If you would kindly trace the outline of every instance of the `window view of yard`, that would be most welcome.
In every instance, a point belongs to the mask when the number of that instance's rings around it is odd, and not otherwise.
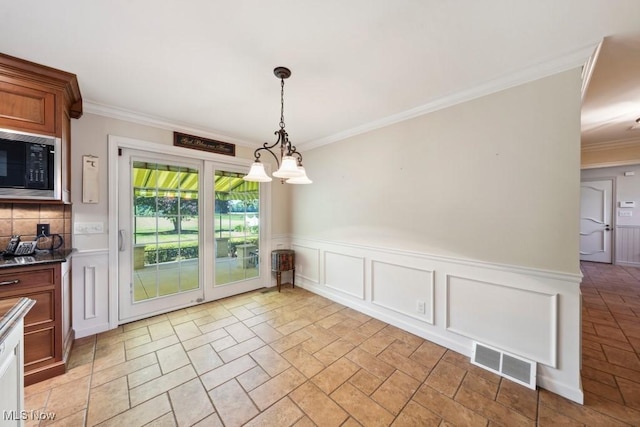
[[[215,285],[222,285],[240,280],[258,276],[259,248],[259,188],[258,183],[244,181],[241,174],[219,171],[215,175],[214,189],[215,193],[215,208],[214,227],[215,233],[216,279]]]
[[[133,166],[134,246],[133,254],[134,276],[134,301],[140,301],[199,288],[199,249],[200,245],[199,226],[198,170],[158,164],[135,162]],[[259,193],[257,183],[249,183],[242,180],[242,174],[219,171],[215,176],[215,213],[212,219],[215,232],[215,285],[221,285],[258,276],[259,220]]]

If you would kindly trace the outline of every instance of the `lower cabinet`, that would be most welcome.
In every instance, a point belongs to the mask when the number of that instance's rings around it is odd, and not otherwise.
[[[24,405],[24,391],[23,380],[24,376],[23,345],[23,334],[24,316],[35,302],[22,298],[0,300],[0,411],[1,415],[0,422],[0,427],[23,427],[26,416]]]
[[[23,386],[22,382],[23,366],[21,366],[22,360],[22,338],[23,324],[21,320],[0,345],[0,407],[2,411],[0,422],[0,426],[19,426],[23,425],[21,419],[24,408]]]
[[[34,300],[35,304],[24,318],[24,382],[25,386],[62,374],[66,371],[66,362],[73,339],[70,321],[70,285],[69,262],[63,263],[44,264],[29,266],[4,268],[0,269],[0,300],[9,298],[24,297]]]

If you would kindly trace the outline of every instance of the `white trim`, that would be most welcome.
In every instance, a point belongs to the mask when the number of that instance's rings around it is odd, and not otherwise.
[[[435,309],[435,270],[414,267],[406,265],[400,263],[390,262],[372,258],[370,263],[371,291],[371,304],[379,306],[385,309],[393,311],[402,315],[410,317],[419,321],[434,325]],[[383,264],[394,267],[398,267],[410,270],[427,273],[429,278],[428,289],[430,311],[429,316],[424,315],[420,316],[413,313],[406,312],[376,299],[376,288],[375,265],[378,264]]]
[[[581,165],[580,170],[596,169],[610,167],[625,166],[636,165],[640,163],[640,158],[636,158],[634,159],[623,160],[617,161],[605,162],[601,162],[585,164]]]
[[[570,387],[543,374],[542,375],[539,370],[537,373],[537,380],[538,386],[551,392],[559,395],[580,404],[584,404],[584,395],[582,391],[582,385],[580,380],[580,387],[576,388]],[[544,369],[544,365],[539,368]]]
[[[468,89],[432,101],[428,103],[381,119],[318,139],[297,144],[297,146],[308,150],[326,145],[351,137],[388,126],[397,123],[485,96],[513,87],[585,65],[600,42],[595,42],[560,57],[525,69],[519,70],[504,76],[491,80]]]
[[[445,322],[444,326],[446,330],[482,343],[485,343],[497,348],[501,348],[506,351],[544,364],[553,368],[557,368],[558,342],[558,294],[535,291],[530,289],[520,288],[499,283],[490,282],[453,274],[446,274],[445,289],[446,301],[444,306],[445,314]],[[451,308],[451,279],[461,279],[481,285],[492,286],[515,292],[521,292],[548,297],[550,305],[548,324],[549,328],[549,350],[546,359],[542,357],[537,357],[522,350],[514,347],[511,343],[505,344],[498,343],[486,336],[480,336],[472,332],[464,330],[451,326],[450,312]]]
[[[580,381],[580,289],[581,275],[564,273],[511,265],[503,266],[493,263],[437,256],[406,250],[402,250],[301,237],[292,237],[291,246],[317,247],[322,261],[328,253],[337,253],[364,259],[365,270],[364,287],[365,299],[325,286],[327,265],[319,265],[319,284],[311,283],[297,273],[296,285],[352,308],[467,356],[471,354],[473,338],[451,331],[447,326],[447,304],[453,303],[447,299],[448,278],[454,276],[492,285],[494,306],[474,305],[474,301],[460,293],[458,300],[453,302],[458,314],[465,313],[464,321],[455,325],[480,337],[487,335],[496,348],[520,348],[512,354],[533,355],[531,359],[539,363],[538,378],[544,377],[549,390],[576,401],[582,402],[582,393]],[[393,294],[374,302],[371,298],[374,279],[370,264],[375,261],[434,272],[434,322],[431,324],[415,317],[415,307],[406,304],[393,308]],[[467,328],[475,318],[481,318],[490,310],[500,309],[500,304],[514,300],[522,307],[529,307],[528,299],[532,297],[533,307],[544,307],[544,314],[531,315],[525,310],[512,308],[504,320],[508,322],[512,315],[513,322],[504,326],[504,331],[493,332],[480,328]],[[536,338],[543,347],[538,351],[526,342],[527,336],[518,335],[518,331],[527,330],[530,319],[541,319],[547,329]],[[398,292],[408,292],[409,301],[422,299],[420,291],[398,283]],[[301,270],[314,269],[313,258],[304,257],[296,260]],[[492,324],[501,319],[499,313],[490,317]],[[354,274],[357,267],[347,266],[349,270],[345,274]],[[519,291],[518,298],[512,299],[512,291]]]
[[[332,289],[342,293],[365,301],[365,275],[366,273],[365,258],[360,256],[351,255],[343,253],[332,251],[325,250],[324,253],[323,264],[324,268],[323,272],[324,282],[324,286]],[[332,284],[327,282],[327,265],[329,264],[327,261],[327,255],[335,255],[339,257],[348,258],[360,261],[361,265],[360,265],[362,277],[361,282],[357,284],[360,288],[358,293],[353,293],[336,286]]]
[[[72,258],[81,257],[88,257],[104,255],[108,255],[109,253],[108,249],[91,249],[89,250],[78,250],[73,252],[72,257]]]
[[[96,299],[95,290],[97,285],[96,276],[96,266],[94,265],[83,266],[84,269],[83,273],[84,281],[84,320],[96,318]]]
[[[110,325],[110,323],[105,323],[97,325],[82,329],[78,329],[74,326],[74,339],[78,339],[97,334],[113,329]]]
[[[640,136],[634,136],[634,137],[625,139],[602,141],[593,143],[583,144],[581,152],[589,152],[608,151],[620,149],[633,148],[637,148],[640,141]]]
[[[83,100],[83,109],[85,113],[89,113],[111,118],[130,122],[162,129],[198,135],[203,137],[210,138],[252,148],[256,146],[257,142],[231,137],[231,136],[193,126],[183,123],[156,116],[149,115],[104,104],[89,100]]]
[[[210,161],[222,166],[250,166],[252,160],[199,151],[194,155],[194,150],[125,137],[113,135],[108,135],[108,195],[109,217],[108,227],[110,231],[108,235],[109,239],[108,251],[109,255],[108,265],[110,274],[109,289],[109,311],[108,320],[110,329],[116,328],[120,323],[118,312],[118,216],[119,209],[118,202],[118,190],[120,183],[120,176],[118,172],[118,148],[125,148],[192,159],[200,161]],[[270,189],[267,185],[260,189],[265,191],[265,197],[267,197],[267,209],[270,210]],[[270,243],[270,226],[266,231],[265,241],[267,248]],[[126,321],[136,320],[132,318]]]
[[[542,269],[489,262],[482,262],[459,258],[430,254],[423,252],[384,247],[379,247],[336,241],[330,241],[298,236],[292,236],[291,241],[305,241],[331,245],[339,245],[345,247],[364,250],[371,250],[382,253],[415,257],[435,261],[439,261],[486,269],[491,269],[506,272],[535,276],[548,279],[581,283],[583,276],[581,273],[568,273]]]
[[[473,87],[432,101],[420,106],[315,140],[298,142],[297,146],[308,150],[330,144],[351,137],[462,103],[571,69],[582,66],[589,66],[589,62],[592,58],[595,51],[602,42],[597,41],[559,57],[485,82]],[[140,124],[173,131],[179,131],[225,141],[253,148],[257,146],[262,142],[251,141],[235,138],[210,130],[200,128],[187,124],[156,116],[148,115],[84,99],[84,112],[127,121]]]
[[[462,345],[457,341],[444,336],[424,332],[426,330],[415,325],[404,321],[400,318],[376,309],[374,305],[370,305],[365,301],[348,298],[348,294],[344,293],[343,295],[335,293],[320,286],[316,286],[303,282],[295,285],[311,292],[354,309],[384,322],[402,329],[436,344],[446,347],[466,356],[470,356],[471,352],[471,347]]]
[[[301,248],[310,250],[315,253],[316,263],[318,267],[315,272],[317,278],[312,278],[299,272],[301,270],[296,266],[296,276],[308,281],[314,284],[320,284],[319,279],[320,275],[319,272],[319,268],[321,260],[320,250],[314,247],[295,244],[290,245],[291,249],[296,250],[296,248]],[[296,264],[299,264],[297,257],[296,259]]]
[[[593,53],[588,59],[584,66],[582,76],[581,97],[581,101],[583,101],[591,81],[591,78],[601,50],[603,42],[601,41],[595,48]]]

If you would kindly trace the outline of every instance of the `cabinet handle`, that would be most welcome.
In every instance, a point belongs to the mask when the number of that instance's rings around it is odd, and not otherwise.
[[[8,285],[15,284],[19,283],[21,281],[18,279],[17,279],[10,281],[6,281],[0,282],[0,286],[4,285]]]

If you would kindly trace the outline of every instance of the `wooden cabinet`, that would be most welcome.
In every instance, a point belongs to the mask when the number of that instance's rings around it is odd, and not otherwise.
[[[70,289],[66,289],[69,285],[68,274],[69,268],[67,263],[54,263],[20,267],[4,268],[0,270],[0,300],[19,297],[26,297],[36,302],[24,319],[24,365],[25,385],[29,385],[66,372],[65,365],[73,339],[73,335],[70,323]],[[63,280],[64,275],[68,280]]]
[[[0,128],[53,136],[61,139],[62,143],[61,163],[62,167],[62,202],[70,203],[70,151],[71,147],[70,134],[70,119],[82,117],[82,100],[76,75],[6,55],[0,53]]]

